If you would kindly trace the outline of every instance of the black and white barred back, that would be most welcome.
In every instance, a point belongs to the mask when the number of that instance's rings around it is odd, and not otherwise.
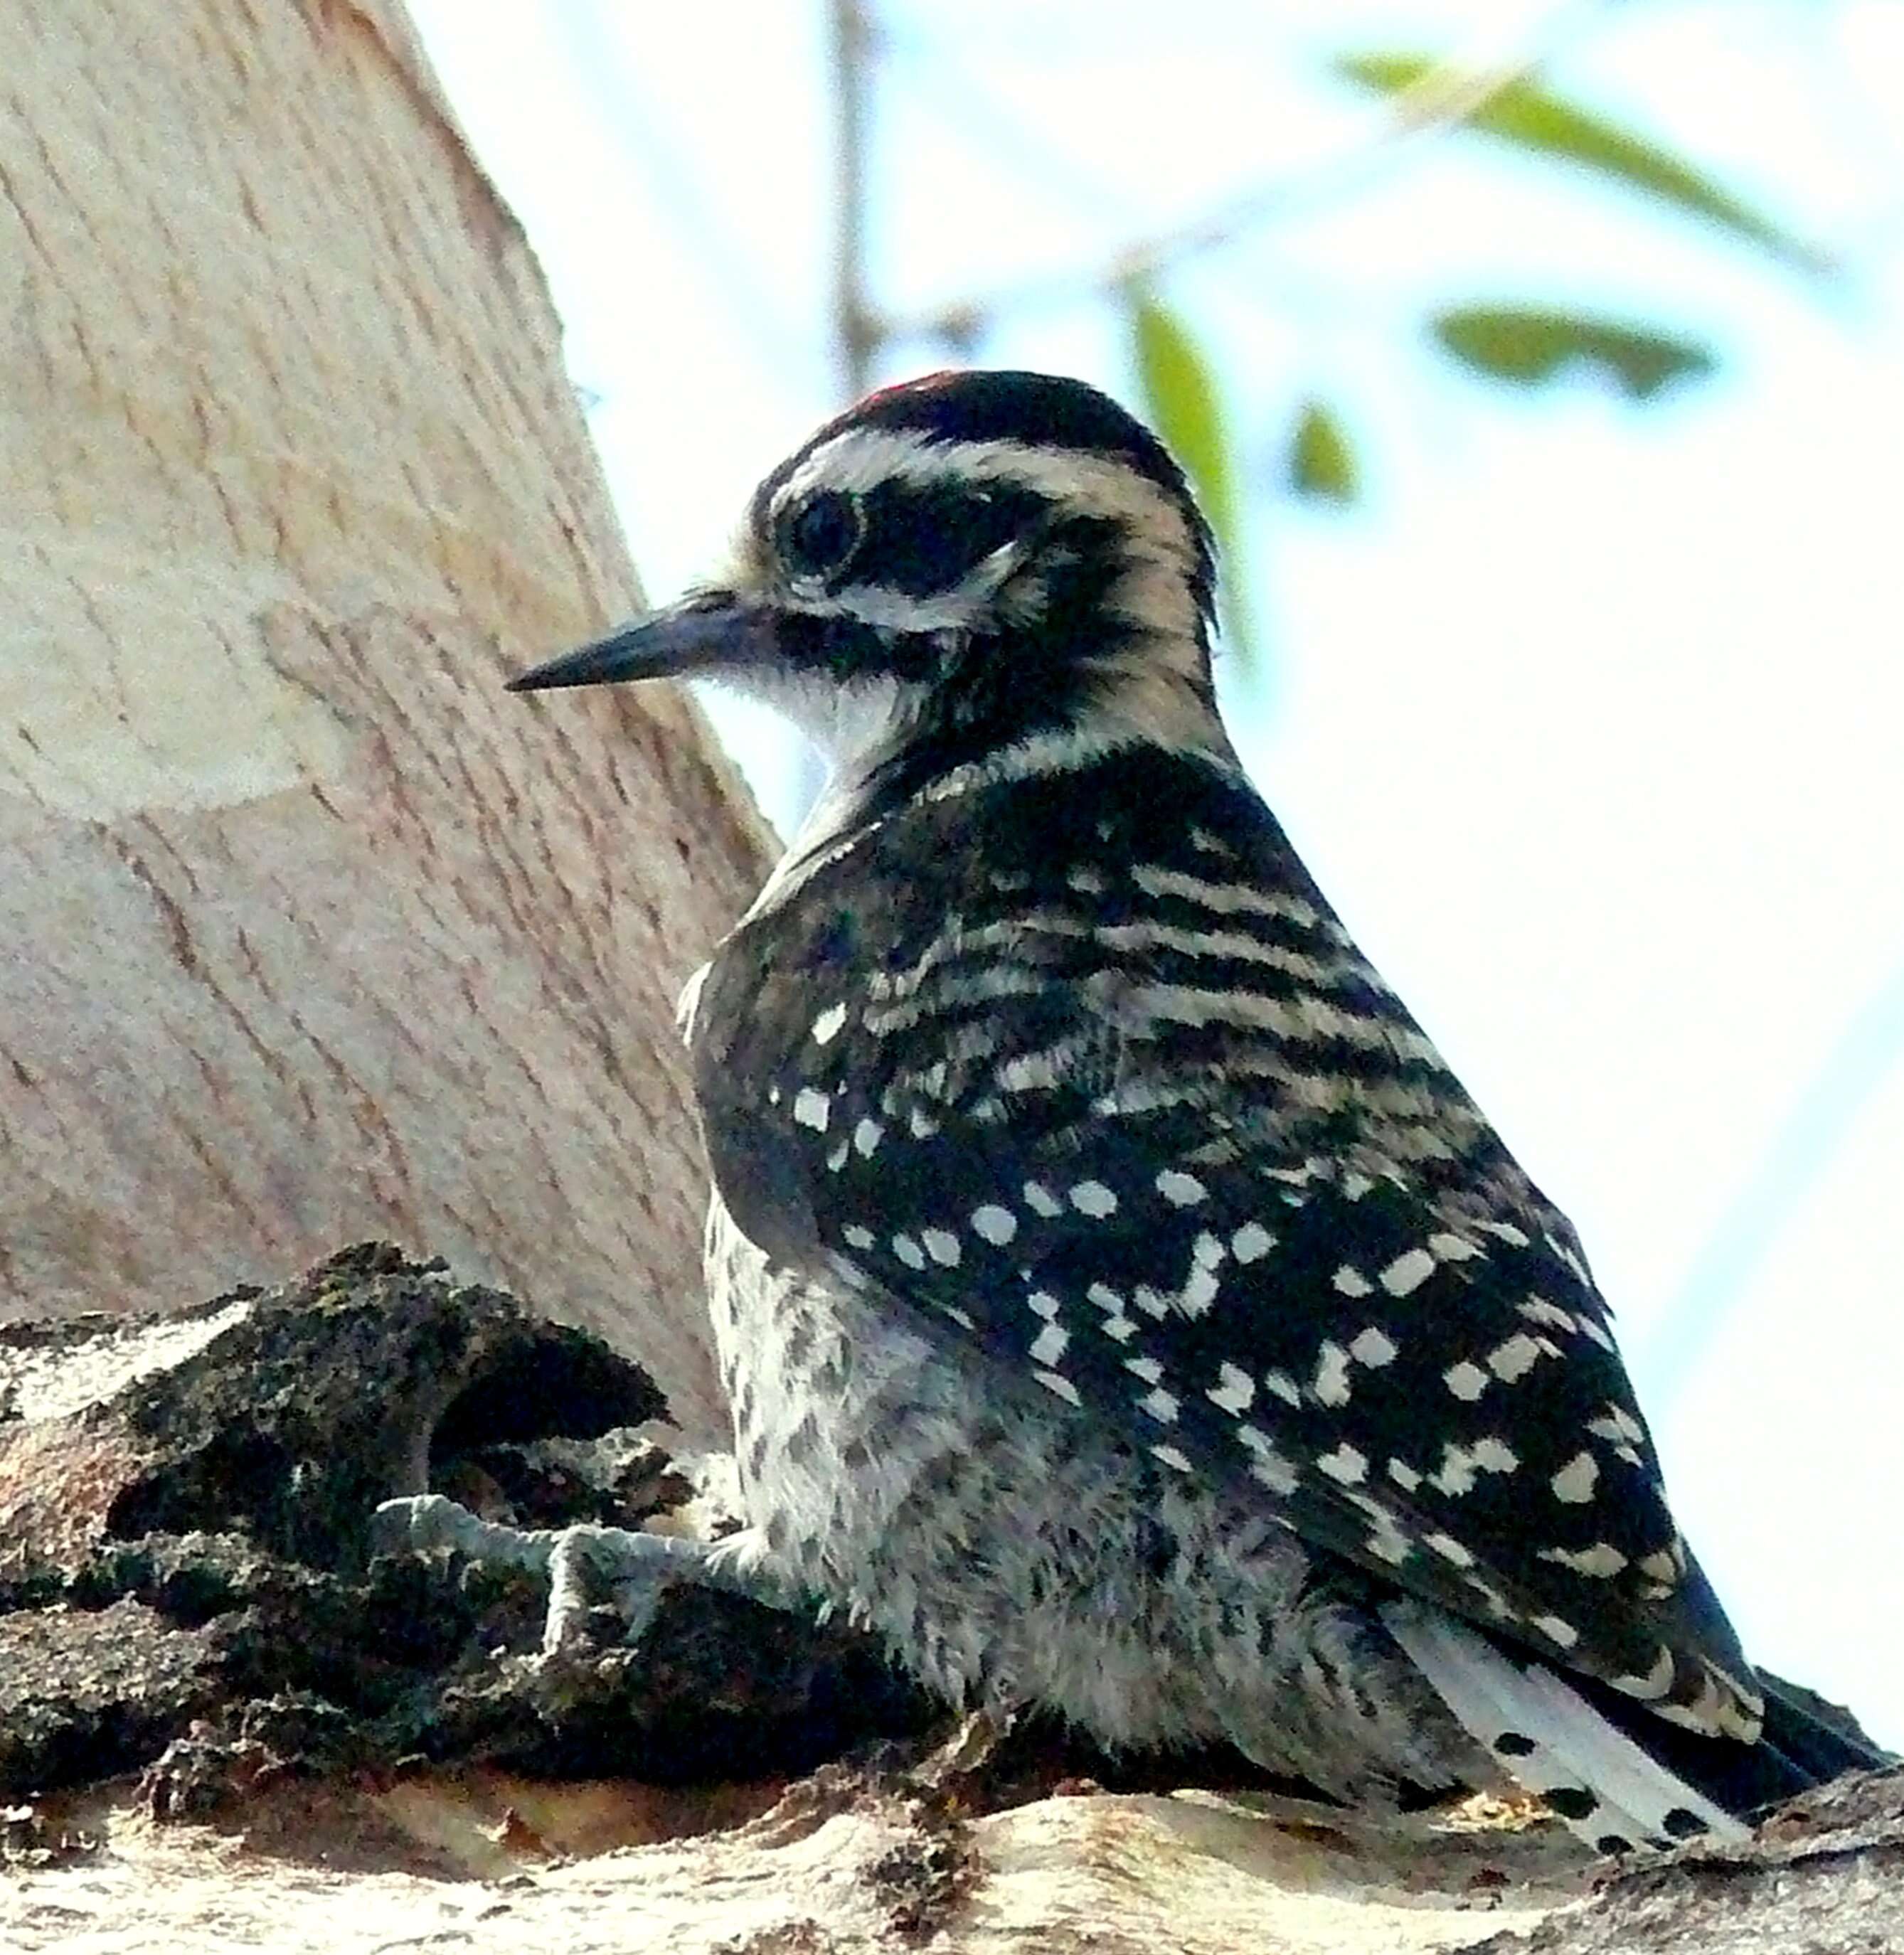
[[[1208,667],[1213,565],[1208,534],[1173,461],[1122,409],[1078,383],[1024,374],[958,374],[878,394],[823,430],[761,486],[729,580],[530,679],[537,685],[712,669],[786,706],[833,751],[834,781],[804,833],[697,986],[691,1040],[716,1195],[709,1247],[713,1311],[757,1552],[876,1626],[918,1670],[954,1696],[1048,1704],[1120,1745],[1228,1739],[1346,1796],[1518,1778],[1603,1846],[1734,1827],[1736,1812],[1867,1756],[1810,1727],[1766,1739],[1767,1698],[1670,1513],[1654,1449],[1578,1245],[1333,915],[1235,761],[1216,714]]]

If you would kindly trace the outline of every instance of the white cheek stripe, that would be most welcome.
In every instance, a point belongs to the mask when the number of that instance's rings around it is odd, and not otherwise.
[[[987,555],[952,588],[923,597],[905,593],[881,585],[849,583],[829,593],[813,593],[796,587],[792,594],[795,607],[817,616],[847,615],[874,626],[908,633],[958,630],[968,626],[975,614],[987,606],[1024,559],[1021,547],[1011,543]]]

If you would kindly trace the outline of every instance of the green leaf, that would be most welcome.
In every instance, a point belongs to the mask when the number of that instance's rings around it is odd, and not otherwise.
[[[1361,488],[1360,470],[1355,452],[1340,420],[1327,405],[1311,398],[1303,405],[1292,433],[1288,458],[1289,481],[1299,496],[1345,507],[1358,500]]]
[[[1823,253],[1729,192],[1709,175],[1621,127],[1528,79],[1508,80],[1463,118],[1466,125],[1538,154],[1559,159],[1695,215],[1812,274],[1824,274],[1833,268]],[[1417,54],[1368,52],[1338,56],[1336,70],[1348,79],[1384,94],[1399,96],[1443,67],[1434,58]]]
[[[1258,664],[1254,631],[1244,596],[1247,578],[1242,547],[1238,474],[1216,376],[1210,360],[1179,314],[1140,284],[1122,288],[1133,357],[1146,417],[1185,468],[1216,541],[1224,565],[1224,635],[1240,666],[1254,671]]]
[[[1450,308],[1431,316],[1430,330],[1446,352],[1473,370],[1494,379],[1527,386],[1550,380],[1568,366],[1579,364],[1600,369],[1616,380],[1629,398],[1648,401],[1678,381],[1706,377],[1717,364],[1710,349],[1697,342],[1655,330],[1540,307],[1501,306]]]
[[[1208,360],[1179,316],[1145,290],[1133,288],[1126,294],[1134,351],[1144,409],[1153,427],[1185,468],[1220,545],[1227,551],[1234,546],[1238,508],[1236,474],[1214,374]]]

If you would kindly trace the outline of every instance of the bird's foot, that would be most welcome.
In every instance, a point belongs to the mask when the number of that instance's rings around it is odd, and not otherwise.
[[[485,1520],[445,1496],[428,1494],[389,1500],[379,1506],[373,1524],[373,1545],[382,1553],[455,1550],[483,1565],[517,1569],[546,1576],[549,1591],[539,1660],[543,1665],[590,1647],[584,1625],[601,1603],[610,1603],[624,1624],[625,1642],[639,1642],[654,1620],[664,1590],[677,1582],[690,1582],[737,1594],[774,1607],[787,1608],[791,1599],[764,1561],[764,1542],[748,1531],[714,1542],[596,1525],[575,1525],[557,1529],[524,1529]]]

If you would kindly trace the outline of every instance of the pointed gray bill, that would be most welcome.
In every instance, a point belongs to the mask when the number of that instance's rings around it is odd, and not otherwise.
[[[507,689],[516,692],[659,678],[680,678],[771,659],[774,649],[767,623],[728,592],[702,592],[509,680]]]

